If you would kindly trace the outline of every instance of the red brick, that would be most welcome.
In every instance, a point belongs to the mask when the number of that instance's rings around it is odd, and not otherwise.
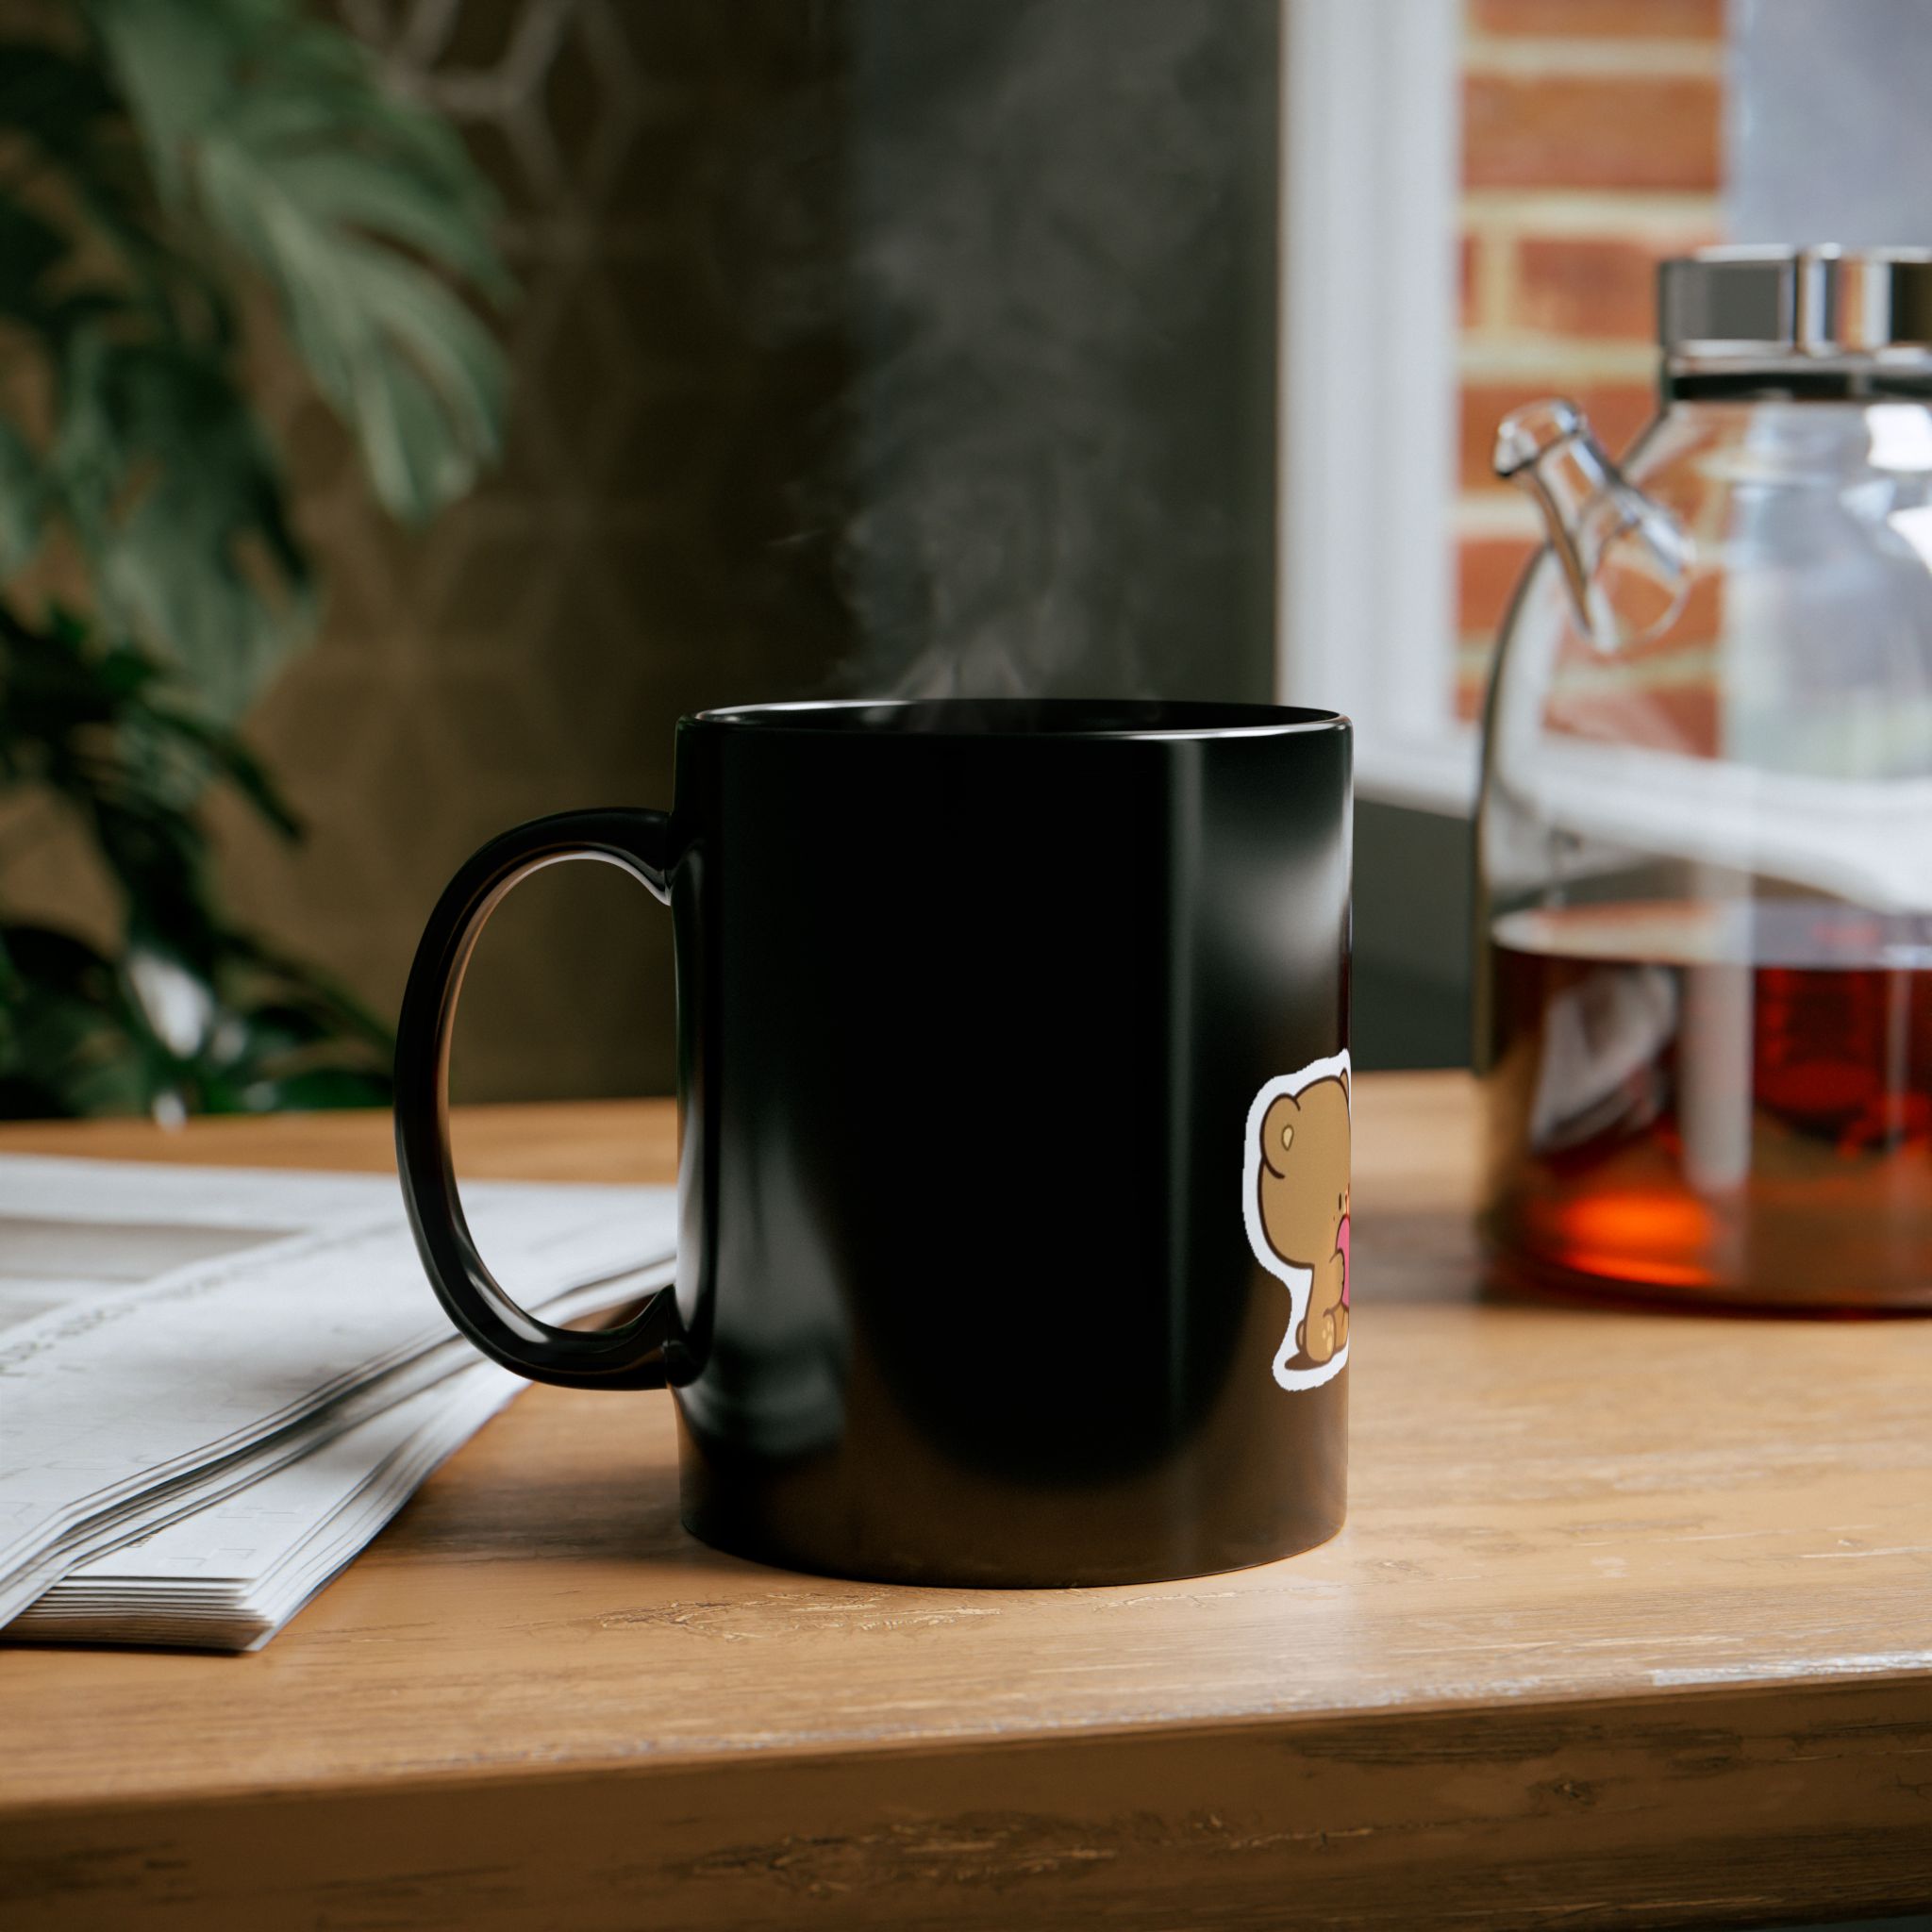
[[[1526,561],[1539,546],[1529,538],[1463,538],[1457,555],[1457,629],[1465,637],[1492,638],[1505,615]]]
[[[1714,756],[1721,735],[1716,690],[1708,684],[1647,687],[1634,679],[1622,689],[1599,687],[1587,692],[1554,693],[1544,709],[1546,729],[1596,741],[1635,744],[1693,756]]]
[[[1511,319],[1519,325],[1552,333],[1585,337],[1650,340],[1655,334],[1657,262],[1663,254],[1681,252],[1620,239],[1526,238],[1519,243],[1516,314]]]
[[[1710,682],[1709,654],[1723,634],[1724,577],[1723,571],[1707,569],[1694,572],[1683,605],[1665,630],[1656,636],[1620,644],[1616,657],[1631,676],[1650,688],[1674,684],[1702,686]],[[1564,647],[1577,665],[1593,662],[1593,649],[1579,634]]]
[[[1465,665],[1458,668],[1454,696],[1454,715],[1459,723],[1474,723],[1480,720],[1487,692],[1488,667],[1487,662],[1479,669]]]
[[[1711,191],[1720,184],[1721,92],[1715,78],[1689,76],[1476,74],[1464,77],[1464,181],[1471,188],[1614,188]]]
[[[1612,455],[1624,450],[1657,411],[1656,392],[1647,385],[1636,383],[1566,385],[1558,381],[1517,383],[1473,382],[1464,384],[1460,397],[1459,479],[1463,489],[1507,488],[1494,477],[1491,462],[1496,429],[1503,417],[1520,405],[1552,393],[1566,393],[1589,416],[1598,439]]]
[[[1720,569],[1694,572],[1682,608],[1661,637],[1640,648],[1645,655],[1662,658],[1697,650],[1708,650],[1723,635],[1725,575]]]
[[[1623,40],[1637,37],[1722,42],[1725,28],[1724,0],[1472,0],[1471,25],[1484,33],[1541,37],[1583,37]]]

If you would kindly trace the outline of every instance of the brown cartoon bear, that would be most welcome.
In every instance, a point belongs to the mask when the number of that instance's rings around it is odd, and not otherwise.
[[[1297,1095],[1280,1095],[1268,1107],[1260,1127],[1259,1216],[1269,1246],[1285,1263],[1313,1272],[1307,1312],[1294,1336],[1295,1365],[1321,1366],[1346,1344],[1349,1326],[1350,1167],[1351,1139],[1347,1074],[1313,1081]]]

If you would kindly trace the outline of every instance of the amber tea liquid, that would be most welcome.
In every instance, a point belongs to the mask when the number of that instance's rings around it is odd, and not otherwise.
[[[1932,1307],[1932,919],[1869,914],[1798,899],[1713,905],[1634,904],[1517,911],[1492,926],[1488,1234],[1501,1272],[1530,1286],[1698,1301],[1850,1308]]]

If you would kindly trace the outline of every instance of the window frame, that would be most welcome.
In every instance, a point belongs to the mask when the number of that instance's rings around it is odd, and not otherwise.
[[[1363,797],[1459,816],[1474,809],[1479,735],[1455,715],[1455,557],[1453,534],[1459,275],[1461,0],[1283,0],[1276,684],[1280,701],[1339,708],[1354,719],[1356,788]]]

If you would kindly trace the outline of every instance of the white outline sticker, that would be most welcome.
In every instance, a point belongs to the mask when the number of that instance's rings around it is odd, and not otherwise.
[[[1352,1134],[1353,1078],[1349,1052],[1310,1062],[1293,1074],[1273,1077],[1258,1091],[1248,1112],[1243,1167],[1243,1213],[1251,1250],[1261,1266],[1288,1286],[1291,1307],[1284,1339],[1272,1368],[1277,1385],[1290,1391],[1316,1388],[1334,1378],[1348,1362],[1353,1335],[1328,1361],[1315,1367],[1294,1369],[1287,1366],[1296,1354],[1295,1336],[1307,1313],[1313,1281],[1312,1270],[1294,1267],[1276,1255],[1267,1240],[1259,1212],[1260,1131],[1268,1107],[1280,1095],[1294,1096],[1315,1082],[1341,1074],[1346,1076],[1345,1089]]]

